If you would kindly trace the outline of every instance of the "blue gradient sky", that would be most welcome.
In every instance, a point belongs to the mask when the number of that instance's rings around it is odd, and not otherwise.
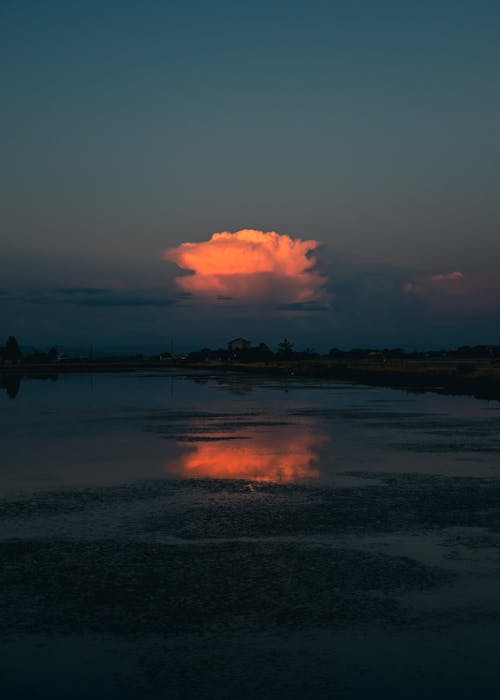
[[[173,338],[179,349],[220,343],[240,334],[272,344],[288,334],[299,346],[404,345],[409,347],[500,342],[500,80],[500,4],[493,1],[332,1],[94,2],[5,0],[0,6],[1,88],[2,92],[1,153],[0,337],[14,333],[24,344],[88,344],[110,348],[162,347]],[[207,308],[177,297],[174,265],[161,259],[161,251],[186,241],[203,241],[216,231],[233,231],[242,228],[272,230],[326,243],[317,256],[333,301],[327,309],[284,314],[247,304],[215,304]],[[461,271],[464,279],[438,283],[432,276]]]

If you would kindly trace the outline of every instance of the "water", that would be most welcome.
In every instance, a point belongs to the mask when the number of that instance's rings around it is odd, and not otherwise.
[[[500,677],[496,651],[500,630],[500,458],[500,403],[321,381],[200,372],[193,373],[62,375],[56,381],[28,379],[0,396],[0,627],[2,698],[21,700],[34,697],[135,700],[169,698],[245,699],[395,698],[496,698]]]
[[[190,375],[174,374],[145,375],[133,374],[60,375],[57,381],[25,379],[15,400],[3,392],[0,399],[0,438],[2,442],[2,467],[0,473],[0,492],[8,493],[79,486],[102,485],[147,478],[234,478],[260,481],[340,483],[348,472],[408,472],[480,476],[498,475],[500,467],[500,404],[466,397],[451,397],[329,382],[260,379],[230,374],[215,376],[202,372]]]

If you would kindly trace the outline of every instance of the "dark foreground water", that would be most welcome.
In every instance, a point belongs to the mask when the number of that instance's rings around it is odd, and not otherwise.
[[[500,633],[500,403],[330,383],[201,374],[193,375],[132,375],[62,376],[58,381],[24,380],[16,399],[0,396],[1,465],[0,470],[0,661],[2,697],[9,698],[312,698],[497,698],[500,679],[497,650]]]

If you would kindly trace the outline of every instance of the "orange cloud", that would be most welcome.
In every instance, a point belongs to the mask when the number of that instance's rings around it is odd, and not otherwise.
[[[291,431],[281,431],[281,435],[253,432],[245,433],[245,440],[227,440],[200,442],[190,445],[188,451],[177,459],[167,465],[167,472],[189,478],[212,478],[245,479],[259,481],[293,482],[320,477],[320,471],[316,465],[319,445],[328,439],[322,434],[295,426]]]
[[[449,285],[433,284],[436,282],[456,282],[464,280],[464,274],[458,271],[447,273],[438,273],[421,278],[417,281],[408,282],[403,285],[404,292],[408,294],[423,298],[430,297],[434,294],[440,296],[444,295],[449,296],[461,296],[466,294],[467,290],[461,285]]]
[[[327,296],[324,290],[325,278],[315,269],[316,260],[312,254],[321,244],[315,240],[305,240],[274,232],[266,232],[250,229],[243,229],[234,233],[228,232],[214,233],[209,240],[201,242],[187,242],[163,252],[164,259],[171,261],[192,274],[177,277],[176,282],[183,291],[205,297],[233,297],[255,301],[273,301],[283,303],[319,301]]]
[[[430,280],[435,281],[446,281],[459,280],[464,279],[463,273],[459,271],[455,271],[450,273],[441,273],[435,274],[429,277]]]
[[[408,282],[403,285],[403,289],[405,293],[416,296],[421,297],[425,297],[429,295],[429,290],[423,285],[416,282]]]
[[[419,299],[428,309],[432,309],[438,312],[482,313],[491,311],[499,308],[500,288],[500,280],[494,276],[464,274],[458,271],[447,273],[439,273],[432,275],[423,276],[403,284],[402,288],[407,298]]]

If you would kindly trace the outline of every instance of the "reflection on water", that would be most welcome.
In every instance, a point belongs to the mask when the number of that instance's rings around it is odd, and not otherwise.
[[[35,375],[31,376],[16,372],[6,372],[0,375],[0,390],[3,388],[10,399],[14,399],[18,396],[20,389],[22,380],[29,376],[30,379],[37,380],[50,380],[53,382],[58,380],[58,373],[36,373]]]
[[[201,440],[188,446],[185,453],[167,464],[166,470],[171,475],[196,478],[225,478],[264,481],[293,482],[319,478],[320,472],[318,466],[320,446],[329,440],[328,436],[309,425],[287,426],[278,433],[267,433],[249,429],[239,438],[230,438],[226,436],[212,436],[209,441]]]
[[[363,472],[393,472],[485,476],[499,475],[500,442],[498,404],[465,397],[451,397],[429,394],[416,395],[389,389],[353,386],[344,383],[275,378],[237,377],[197,372],[154,374],[145,373],[63,374],[59,376],[27,376],[1,370],[0,375],[0,438],[2,445],[0,492],[65,487],[71,485],[99,485],[160,478],[228,478],[288,483],[311,480],[323,484],[337,484],[340,475]],[[329,445],[335,445],[334,458]]]
[[[21,377],[16,374],[7,374],[0,376],[0,388],[5,389],[9,398],[14,399],[17,395],[20,389]]]

